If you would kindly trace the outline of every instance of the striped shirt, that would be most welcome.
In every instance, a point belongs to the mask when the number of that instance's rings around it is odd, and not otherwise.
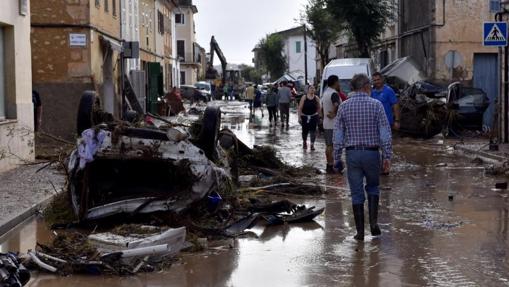
[[[382,151],[383,159],[391,159],[392,155],[392,133],[383,106],[378,100],[371,98],[368,94],[355,92],[350,95],[348,100],[343,103],[339,108],[335,123],[334,134],[334,142],[335,157],[336,161],[341,159],[342,149],[348,147],[380,147]]]

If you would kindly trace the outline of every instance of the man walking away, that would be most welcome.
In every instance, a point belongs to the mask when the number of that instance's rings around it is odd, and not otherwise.
[[[328,173],[334,173],[333,142],[333,131],[336,117],[338,109],[341,103],[341,99],[338,92],[340,89],[340,84],[338,76],[332,74],[327,80],[327,87],[324,92],[322,98],[322,108],[323,114],[321,115],[323,119],[323,124],[325,141],[326,145],[326,162],[327,160],[326,171]]]
[[[267,94],[265,98],[265,102],[269,115],[269,119],[270,125],[268,126],[272,127],[272,124],[274,120],[274,128],[277,124],[277,106],[279,102],[278,95],[278,88],[275,84]]]
[[[282,87],[280,87],[278,91],[279,105],[281,116],[281,128],[284,128],[285,121],[286,123],[286,128],[288,131],[289,127],[289,110],[292,97],[292,93],[290,88],[288,88],[288,83],[287,81],[283,81],[283,83]]]
[[[357,234],[353,237],[357,240],[364,240],[364,211],[365,191],[368,195],[369,221],[372,236],[381,236],[381,231],[377,223],[379,200],[380,156],[379,152],[381,148],[384,172],[389,172],[390,168],[392,152],[392,137],[390,127],[382,105],[379,101],[370,97],[371,87],[369,78],[363,74],[358,74],[353,77],[351,84],[353,91],[348,100],[340,106],[334,129],[334,148],[336,161],[341,162],[342,148],[346,149],[347,174],[351,193],[353,210]],[[367,181],[364,187],[364,177]]]
[[[371,94],[371,96],[381,102],[390,125],[395,130],[399,130],[400,126],[400,107],[395,93],[392,88],[385,84],[383,75],[378,72],[373,74],[372,79],[374,88]]]
[[[249,104],[250,114],[250,118],[253,114],[253,103],[255,96],[255,87],[254,89],[253,85],[249,85],[246,89],[246,99]]]

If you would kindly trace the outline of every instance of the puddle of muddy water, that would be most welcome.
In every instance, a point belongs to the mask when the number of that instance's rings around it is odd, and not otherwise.
[[[383,233],[380,239],[368,237],[363,244],[352,240],[354,228],[347,182],[343,176],[317,175],[316,182],[341,189],[329,188],[326,196],[312,200],[297,198],[292,201],[326,208],[325,213],[313,224],[273,227],[257,226],[252,230],[259,238],[240,238],[235,240],[234,247],[194,254],[182,254],[180,261],[165,272],[153,274],[142,274],[130,278],[72,276],[63,278],[46,275],[36,275],[29,286],[35,287],[60,286],[392,286],[509,286],[509,252],[508,248],[509,226],[508,198],[500,196],[506,193],[491,190],[500,179],[485,176],[482,169],[436,168],[436,164],[447,163],[447,167],[469,167],[470,160],[452,156],[442,145],[435,144],[436,140],[422,141],[405,138],[395,138],[395,159],[393,173],[388,177],[383,177],[379,220]],[[294,112],[289,131],[269,127],[268,119],[258,116],[249,122],[245,103],[215,102],[223,107],[223,126],[231,129],[248,145],[273,145],[286,163],[324,168],[324,141],[319,137],[315,152],[302,151],[300,129]],[[36,240],[46,240],[51,234],[41,222],[31,221],[0,241],[2,251],[33,249]],[[450,202],[448,197],[452,192],[455,198]]]

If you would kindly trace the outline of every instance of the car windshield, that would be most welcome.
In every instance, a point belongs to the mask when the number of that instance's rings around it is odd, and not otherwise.
[[[206,84],[198,83],[197,84],[196,82],[195,87],[201,90],[211,91],[210,90],[210,86]]]
[[[350,80],[348,79],[340,79],[341,91],[345,94],[349,94],[351,91]]]

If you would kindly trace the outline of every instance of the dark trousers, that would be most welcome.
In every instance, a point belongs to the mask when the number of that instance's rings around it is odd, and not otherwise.
[[[380,156],[378,151],[348,150],[346,151],[347,173],[348,181],[350,186],[352,201],[353,205],[363,204],[365,200],[365,191],[368,195],[379,196],[380,160]],[[364,187],[364,179],[366,179],[366,184]]]
[[[286,121],[287,126],[289,123],[289,115],[290,103],[280,103],[279,106],[280,111],[281,115],[281,121],[283,125]]]
[[[313,115],[315,116],[301,116],[302,128],[302,135],[303,141],[307,141],[308,135],[309,134],[310,135],[311,143],[314,143],[316,138],[316,134],[318,119],[318,115]]]
[[[272,107],[267,106],[267,108],[269,115],[269,120],[271,124],[273,120],[277,123],[277,108],[276,106],[272,106]]]

